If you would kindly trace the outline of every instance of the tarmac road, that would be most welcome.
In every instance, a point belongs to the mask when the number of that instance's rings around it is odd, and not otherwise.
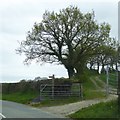
[[[65,118],[61,116],[59,116],[48,112],[42,111],[44,110],[39,109],[29,106],[13,102],[7,101],[1,101],[0,99],[0,106],[2,102],[2,113],[3,117],[10,118]]]

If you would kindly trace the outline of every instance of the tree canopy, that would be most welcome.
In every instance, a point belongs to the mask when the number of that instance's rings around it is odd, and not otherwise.
[[[82,13],[78,7],[70,6],[65,9],[60,10],[59,13],[51,12],[47,11],[43,14],[43,18],[41,22],[39,23],[35,23],[31,31],[29,31],[27,35],[26,40],[22,41],[20,46],[21,47],[16,50],[20,53],[25,53],[26,57],[25,62],[27,63],[32,61],[33,60],[45,62],[52,63],[56,62],[63,65],[67,69],[69,78],[73,76],[75,73],[75,71],[80,74],[85,66],[88,59],[97,53],[99,48],[104,45],[106,45],[111,39],[109,35],[110,31],[110,26],[109,24],[104,22],[99,24],[96,22],[95,17],[94,11],[90,13]]]

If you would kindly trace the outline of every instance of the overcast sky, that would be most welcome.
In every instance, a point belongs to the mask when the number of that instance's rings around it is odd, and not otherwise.
[[[99,23],[106,22],[110,24],[111,26],[111,36],[118,38],[118,32],[117,28],[118,24],[118,1],[116,0],[96,0],[97,2],[89,0],[37,0],[0,0],[0,82],[14,82],[18,81],[22,79],[33,79],[38,76],[43,77],[47,77],[53,74],[57,77],[67,77],[67,73],[66,69],[62,66],[61,65],[49,64],[45,64],[41,66],[41,65],[34,63],[28,66],[23,64],[23,62],[25,58],[25,56],[16,54],[15,48],[16,50],[19,46],[18,40],[19,41],[25,40],[27,33],[32,27],[35,22],[41,22],[43,13],[45,12],[45,10],[58,12],[59,10],[67,7],[71,5],[75,5],[79,7],[82,13],[83,12],[92,12],[93,9],[95,12],[95,18],[98,22]]]

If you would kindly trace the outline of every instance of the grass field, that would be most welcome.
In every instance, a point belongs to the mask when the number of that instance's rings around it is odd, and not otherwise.
[[[70,103],[72,103],[80,101],[81,100],[77,97],[68,97],[70,98],[62,99],[56,99],[52,100],[50,99],[39,102],[41,103],[33,104],[29,104],[35,107],[46,107],[55,106],[62,105]]]
[[[23,93],[17,92],[15,93],[3,94],[2,97],[3,100],[7,100],[16,102],[24,104],[29,104],[32,100],[38,96],[39,96],[39,93],[30,92],[26,93]],[[77,97],[70,97],[66,98],[58,99],[53,100],[47,99],[43,101],[40,102],[40,103],[32,105],[36,107],[49,106],[64,105],[64,104],[71,103],[79,101],[81,101],[81,98]],[[83,99],[88,99],[101,98],[105,97],[105,94],[101,92],[90,89],[92,86],[89,86],[88,89],[84,89]],[[88,84],[87,82],[85,86],[84,84],[84,87],[88,85]]]
[[[7,100],[16,102],[26,104],[30,103],[31,100],[37,96],[37,93],[30,92],[26,93],[15,92],[17,93],[3,94],[2,93],[2,98],[3,100]]]
[[[88,99],[103,98],[105,97],[105,93],[98,90],[95,86],[90,80],[90,78],[92,79],[96,79],[96,76],[100,76],[98,74],[94,72],[88,71],[86,76],[89,78],[87,79],[83,82],[83,98],[84,100]],[[33,99],[39,96],[39,90],[38,93],[34,92],[35,91],[31,91],[29,92],[25,92],[27,93],[22,92],[18,92],[6,94],[2,94],[2,98],[3,100],[7,100],[21,103],[25,104],[29,104]],[[41,102],[41,103],[35,105],[38,106],[49,106],[60,105],[69,103],[78,101],[82,100],[78,97],[79,98],[71,97],[66,98],[68,99],[63,99],[65,98],[58,100],[59,99],[55,100],[50,100],[46,99],[46,100]],[[77,88],[77,87],[72,89],[75,89],[73,90],[79,89],[79,87]],[[97,83],[97,80],[96,81]]]
[[[117,101],[113,101],[105,103],[100,103],[89,107],[87,108],[83,108],[83,109],[76,112],[76,113],[69,115],[69,117],[74,119],[77,118],[118,118],[118,114],[119,116],[117,109]]]
[[[70,97],[66,98],[58,99],[53,100],[47,99],[36,104],[30,104],[33,99],[39,96],[39,91],[37,92],[27,90],[30,91],[25,93],[23,92],[17,92],[6,94],[2,94],[2,98],[0,95],[0,99],[12,101],[24,104],[28,104],[33,106],[36,107],[51,106],[62,105],[79,101],[81,101],[81,98],[77,97]],[[69,115],[69,117],[74,119],[77,118],[116,118],[118,117],[117,106],[117,101],[112,101],[110,102],[104,103],[100,103],[81,110],[73,114]],[[99,99],[104,98],[106,97],[106,93],[105,93],[103,85],[98,79],[102,80],[105,84],[106,80],[106,74],[101,74],[99,75],[93,71],[88,71],[88,72],[85,78],[86,78],[82,85],[83,89],[83,100],[94,99],[98,98]],[[75,91],[79,89],[79,85],[78,87],[73,87],[72,90]],[[91,81],[92,78],[97,85],[97,86]],[[113,76],[110,78],[115,79],[115,77]],[[76,78],[75,80],[72,81],[76,81]],[[97,87],[98,85],[100,87]]]

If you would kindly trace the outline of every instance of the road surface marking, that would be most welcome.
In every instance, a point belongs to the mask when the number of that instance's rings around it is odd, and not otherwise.
[[[0,112],[0,116],[2,116],[3,118],[7,118],[2,114]]]

